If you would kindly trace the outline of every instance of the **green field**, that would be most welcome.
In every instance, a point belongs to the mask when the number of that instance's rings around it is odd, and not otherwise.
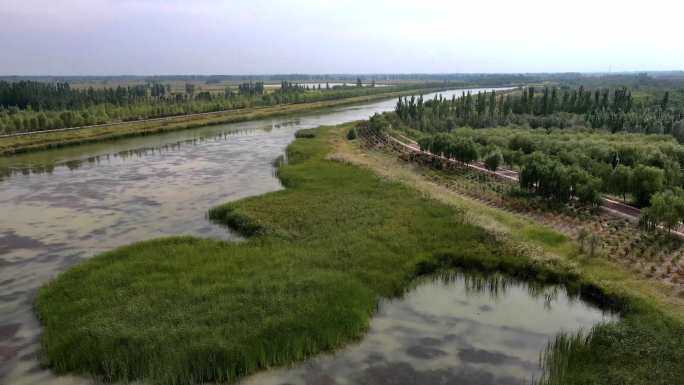
[[[380,298],[401,294],[417,275],[456,267],[505,272],[530,279],[563,282],[573,289],[595,294],[599,300],[615,304],[623,310],[623,321],[594,329],[590,341],[582,340],[548,358],[559,365],[548,383],[605,384],[674,384],[684,376],[684,331],[680,314],[665,311],[661,302],[633,290],[620,268],[576,267],[577,261],[536,259],[469,220],[469,208],[435,200],[424,192],[339,159],[333,152],[350,127],[315,129],[313,138],[301,137],[288,147],[288,163],[277,170],[286,189],[211,209],[210,217],[252,237],[240,244],[190,238],[169,238],[134,244],[96,257],[68,271],[40,290],[35,306],[45,329],[43,340],[46,363],[58,372],[90,373],[108,380],[142,379],[157,383],[195,383],[228,380],[274,365],[290,363],[320,352],[334,349],[362,336]],[[567,239],[537,229],[528,235],[536,242],[563,253],[574,249]],[[510,222],[504,213],[500,221]]]

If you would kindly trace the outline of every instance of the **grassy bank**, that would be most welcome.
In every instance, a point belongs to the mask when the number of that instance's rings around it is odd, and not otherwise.
[[[279,105],[271,107],[258,107],[204,114],[188,115],[144,121],[118,124],[49,133],[41,133],[12,137],[0,138],[0,156],[5,156],[20,153],[108,140],[195,128],[205,126],[239,122],[279,116],[313,110],[366,102],[425,92],[438,91],[431,87],[430,89],[416,89],[408,91],[382,93],[374,95],[353,97],[342,99],[296,104]]]
[[[160,383],[193,383],[234,378],[270,366],[292,362],[322,351],[334,349],[362,335],[379,298],[401,293],[416,275],[454,266],[503,271],[533,279],[564,282],[591,295],[605,290],[626,309],[623,322],[594,330],[596,336],[582,353],[578,358],[568,354],[569,370],[585,383],[675,383],[681,374],[683,328],[674,315],[661,314],[662,304],[638,289],[644,282],[631,280],[627,273],[613,266],[587,267],[579,261],[567,261],[563,253],[573,254],[574,246],[543,228],[526,233],[533,245],[558,251],[558,258],[543,258],[500,235],[490,227],[514,219],[492,216],[489,224],[480,223],[465,203],[452,196],[440,197],[387,174],[354,165],[370,158],[343,138],[348,127],[314,130],[315,137],[297,139],[288,149],[288,163],[277,170],[287,189],[211,209],[210,217],[252,236],[240,244],[190,238],[170,238],[134,244],[96,257],[63,274],[38,292],[36,310],[46,329],[43,338],[46,363],[56,370],[95,374],[110,380],[144,379]]]

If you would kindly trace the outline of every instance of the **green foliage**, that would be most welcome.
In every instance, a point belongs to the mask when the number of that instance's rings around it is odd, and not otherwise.
[[[633,178],[633,172],[630,167],[619,164],[614,168],[607,181],[607,186],[606,191],[617,194],[623,197],[623,200],[626,200],[626,194],[631,190]]]
[[[675,229],[684,221],[684,190],[677,188],[676,189],[659,192],[651,196],[650,201],[650,207],[642,210],[642,215],[640,221],[643,227],[651,230],[656,228],[657,226],[661,226],[668,231]]]
[[[633,170],[632,185],[632,192],[635,198],[636,203],[640,206],[644,206],[648,205],[652,195],[662,190],[664,186],[664,171],[655,167],[639,165]]]
[[[418,142],[422,150],[428,151],[434,154],[444,156],[451,159],[455,159],[465,163],[469,163],[478,159],[478,153],[477,146],[471,138],[465,137],[456,137],[446,134],[438,134],[433,137],[427,137],[423,138]]]
[[[471,138],[456,137],[450,144],[447,154],[450,158],[453,158],[465,163],[469,163],[478,159],[479,156],[477,148],[474,142]]]
[[[376,113],[369,119],[368,128],[375,133],[381,135],[387,132],[390,126],[389,122],[384,115]]]
[[[588,331],[572,334],[561,333],[551,342],[542,356],[544,375],[538,383],[549,385],[580,385],[593,384],[630,385],[653,384],[664,385],[677,384],[684,375],[684,367],[676,357],[682,357],[681,346],[684,341],[684,329],[682,325],[648,310],[648,306],[642,303],[633,303],[634,313],[624,315],[621,322],[597,325]]]
[[[577,88],[563,87],[544,87],[540,94],[534,87],[521,88],[517,91],[498,95],[494,92],[479,92],[474,95],[465,91],[460,98],[445,99],[438,95],[433,100],[423,101],[422,98],[401,98],[394,109],[398,117],[408,125],[424,132],[450,132],[456,127],[468,126],[478,128],[514,125],[545,129],[589,126],[598,129],[607,129],[614,133],[620,131],[637,132],[649,134],[674,134],[682,130],[674,124],[684,118],[684,100],[673,106],[669,101],[669,90],[665,90],[661,100],[642,101],[636,104],[630,90],[625,87],[619,87],[612,90],[605,88],[588,89],[581,85]]]
[[[348,140],[353,140],[357,138],[358,136],[357,128],[355,127],[353,127],[349,129],[346,136]]]
[[[480,129],[459,128],[449,133],[439,133],[418,139],[420,146],[434,153],[453,154],[449,149],[455,138],[472,140],[478,153],[487,154],[498,152],[509,167],[521,169],[520,181],[522,187],[547,198],[563,202],[574,197],[590,205],[598,205],[602,193],[615,194],[626,200],[629,195],[638,206],[647,206],[652,194],[665,189],[684,186],[681,169],[684,164],[684,147],[668,136],[563,130],[544,132],[538,130],[502,128]]]
[[[571,198],[573,193],[572,186],[572,181],[567,169],[563,164],[540,152],[536,152],[527,158],[526,162],[519,175],[519,183],[522,188],[536,192],[540,196],[562,202],[566,202]]]
[[[535,146],[533,140],[530,136],[520,135],[516,135],[509,139],[508,148],[514,151],[519,151],[525,154],[530,154],[535,151]]]
[[[498,149],[488,155],[484,158],[484,163],[487,169],[491,171],[496,171],[503,161],[503,157],[500,151]]]

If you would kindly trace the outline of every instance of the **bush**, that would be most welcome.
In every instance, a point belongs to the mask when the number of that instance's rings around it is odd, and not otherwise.
[[[359,136],[355,127],[353,127],[348,131],[346,136],[348,140],[353,140],[357,138]]]
[[[383,134],[386,132],[390,125],[385,116],[377,113],[370,118],[369,123],[369,128],[373,131],[379,134]]]
[[[491,153],[485,157],[484,162],[487,169],[491,171],[496,171],[500,165],[503,161],[503,157],[500,151],[499,152],[498,150]]]

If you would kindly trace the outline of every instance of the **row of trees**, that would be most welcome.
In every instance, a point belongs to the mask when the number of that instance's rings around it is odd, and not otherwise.
[[[533,130],[488,129],[482,130],[461,128],[451,133],[439,133],[422,137],[418,141],[422,149],[466,162],[471,162],[480,158],[490,170],[496,170],[502,163],[513,169],[519,170],[521,187],[548,199],[562,202],[575,198],[594,205],[602,194],[613,194],[642,207],[648,205],[653,195],[665,190],[684,186],[681,166],[684,162],[684,148],[672,139],[665,136],[650,136],[637,134],[619,135],[576,132],[553,132],[548,134]]]
[[[68,109],[78,109],[99,104],[126,105],[150,97],[162,97],[171,93],[170,86],[157,83],[143,85],[121,86],[114,88],[95,89],[91,87],[86,89],[74,89],[67,83],[48,83],[33,81],[26,81],[14,82],[0,81],[0,107],[15,107],[19,109],[47,110]]]
[[[118,90],[127,90],[120,95],[138,95],[134,97],[118,99],[99,98],[87,99],[87,91],[71,89],[68,85],[47,85],[46,89],[60,91],[38,92],[17,105],[17,98],[8,97],[3,100],[10,104],[0,105],[0,134],[14,133],[134,120],[261,106],[331,100],[428,87],[433,85],[419,84],[378,88],[366,87],[306,87],[289,83],[282,89],[267,93],[262,82],[240,84],[237,90],[227,87],[223,93],[202,91],[198,92],[193,84],[189,83],[183,92],[170,95],[167,90],[162,92],[162,87],[151,86],[137,93],[133,88],[121,88],[93,91],[95,95],[117,95]],[[83,102],[70,102],[80,99],[85,91],[86,98]],[[34,101],[39,108],[31,107]],[[150,96],[152,91],[158,96]],[[45,101],[54,99],[54,103]]]
[[[593,111],[599,111],[628,112],[632,109],[633,103],[631,92],[625,88],[614,89],[611,96],[611,90],[598,88],[592,91],[585,90],[583,85],[576,89],[551,87],[544,87],[540,93],[536,93],[535,87],[524,88],[520,96],[512,99],[513,112],[517,114],[527,114],[548,116],[557,112],[565,112],[583,114]]]
[[[442,155],[448,158],[455,159],[465,163],[470,163],[479,159],[479,155],[477,147],[474,141],[471,138],[454,136],[447,134],[438,134],[422,138],[418,141],[421,150],[430,152],[434,154]]]
[[[613,132],[623,131],[647,133],[661,133],[677,135],[684,139],[684,107],[671,105],[668,91],[661,99],[648,103],[635,103],[630,91],[626,88],[585,90],[581,85],[578,89],[544,87],[539,93],[534,87],[523,88],[517,93],[496,94],[492,92],[465,93],[459,98],[444,99],[439,95],[433,99],[425,101],[422,97],[401,98],[394,109],[397,114],[406,124],[422,131],[431,132],[448,132],[457,127],[468,126],[478,128],[512,125],[520,125],[535,128],[566,128],[576,126],[590,126],[594,128],[606,128]]]
[[[264,94],[264,82],[247,82],[245,83],[241,83],[238,87],[238,91],[240,95],[256,96]]]
[[[603,129],[608,129],[613,133],[621,131],[636,132],[651,134],[670,134],[676,137],[680,142],[684,141],[684,111],[674,109],[670,110],[657,107],[653,108],[643,108],[636,112],[616,112],[603,110],[590,112],[586,116],[586,120],[592,128]]]
[[[568,166],[540,152],[536,152],[526,157],[520,175],[520,186],[525,189],[534,192],[543,197],[562,202],[577,198],[583,202],[596,205],[600,202],[601,181],[576,165]],[[469,163],[480,159],[480,151],[475,141],[470,137],[450,135],[443,133],[424,137],[418,140],[421,150],[426,151],[465,163]],[[504,159],[499,149],[495,149],[481,158],[489,170],[495,171]]]

